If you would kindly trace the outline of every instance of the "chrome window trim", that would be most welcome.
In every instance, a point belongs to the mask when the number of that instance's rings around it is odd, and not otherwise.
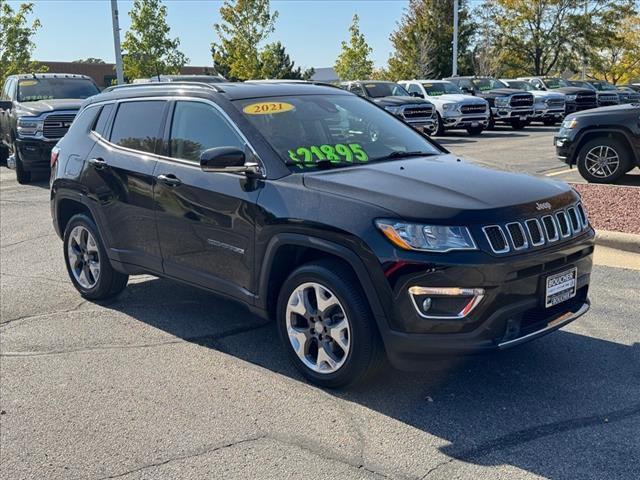
[[[510,222],[505,225],[506,230],[514,250],[516,251],[523,250],[529,248],[528,239],[526,235],[525,231],[520,222]],[[511,232],[509,229],[509,225],[516,225],[520,229],[524,242],[523,246],[516,248]]]
[[[545,245],[546,241],[544,231],[540,222],[537,218],[532,218],[525,220],[524,224],[528,234],[531,241],[531,245],[534,247]],[[533,241],[530,228],[528,224],[529,221],[533,221],[537,225],[540,235],[541,240],[537,243]]]
[[[511,251],[508,241],[501,226],[499,225],[488,225],[482,227],[483,232],[487,240],[492,251],[497,254],[507,253]],[[487,233],[488,228],[498,228],[500,233],[503,238],[505,245],[505,249],[499,250],[495,250],[493,246]]]
[[[546,238],[549,243],[551,243],[559,240],[560,238],[560,234],[558,226],[553,215],[546,215],[542,217],[541,218],[542,222],[541,222],[544,228],[544,232],[546,233]],[[547,227],[544,221],[545,218],[550,218],[552,223],[553,223],[556,233],[555,237],[551,238],[548,231]]]
[[[144,97],[117,99],[112,99],[88,105],[85,108],[96,105],[107,103],[114,103],[118,108],[121,103],[135,102],[140,101],[194,101],[207,104],[218,110],[225,119],[247,145],[260,164],[261,174],[262,179],[267,177],[267,170],[265,164],[244,134],[223,109],[213,101],[204,98],[185,96],[148,96]],[[192,161],[164,156],[154,153],[137,150],[115,144],[96,133],[96,136],[100,142],[104,143],[106,147],[133,154],[140,155],[164,162],[176,163],[192,167],[201,170],[200,165]],[[213,172],[207,173],[218,173],[237,176],[239,173]],[[114,116],[114,122],[117,117],[117,109],[115,118]]]

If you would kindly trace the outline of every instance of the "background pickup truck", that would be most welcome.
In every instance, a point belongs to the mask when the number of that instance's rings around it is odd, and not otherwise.
[[[84,99],[99,93],[99,89],[90,77],[70,74],[22,74],[8,77],[1,92],[0,103],[0,160],[6,160],[9,168],[15,168],[17,181],[22,184],[31,182],[31,172],[48,172],[50,165],[50,156],[53,146],[65,135],[74,119]]]

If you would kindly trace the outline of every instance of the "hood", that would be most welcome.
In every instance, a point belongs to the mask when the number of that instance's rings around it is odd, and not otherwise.
[[[529,94],[529,92],[522,90],[507,88],[497,88],[499,89],[494,89],[486,91],[479,93],[482,95],[486,95],[495,97],[500,96],[508,96],[516,94]]]
[[[357,167],[305,173],[303,181],[308,188],[369,203],[394,212],[401,218],[418,221],[433,220],[452,220],[466,225],[496,221],[496,216],[508,220],[528,215],[537,215],[536,202],[550,202],[553,210],[578,198],[567,184],[547,179],[540,179],[529,175],[510,173],[480,167],[463,161],[452,155],[441,155],[432,157],[421,157],[362,165]]]
[[[623,115],[627,114],[632,117],[636,116],[640,114],[640,104],[636,103],[634,104],[625,104],[600,107],[596,109],[590,109],[577,112],[571,114],[566,117],[567,120],[585,118],[596,120],[601,119],[607,123],[613,114],[619,114]]]
[[[549,91],[562,93],[566,95],[569,94],[587,93],[591,93],[595,95],[596,93],[595,91],[587,88],[579,87],[561,87],[559,88],[550,90]]]
[[[23,110],[31,114],[38,114],[45,113],[56,110],[78,110],[85,100],[83,99],[53,99],[49,100],[44,100],[29,102],[24,102],[20,103],[20,110]]]
[[[533,95],[536,100],[557,99],[565,99],[565,94],[560,92],[552,91],[542,91],[537,90],[528,92]]]
[[[427,98],[433,102],[446,102],[466,104],[485,104],[485,101],[481,98],[475,98],[472,96],[461,94],[445,94],[437,96],[429,97]]]
[[[431,103],[423,99],[409,96],[387,96],[389,97],[369,98],[374,102],[382,106],[398,106],[414,104],[427,104]]]

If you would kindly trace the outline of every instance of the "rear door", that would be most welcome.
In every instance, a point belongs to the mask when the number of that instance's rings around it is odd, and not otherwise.
[[[99,223],[108,246],[110,258],[123,263],[139,266],[152,271],[162,272],[162,264],[155,220],[153,189],[155,181],[154,172],[159,153],[162,149],[162,135],[169,102],[161,99],[124,100],[112,105],[105,105],[97,121],[92,134],[96,139],[95,145],[88,157],[83,172],[83,184],[88,187],[88,195],[94,200],[101,219]]]
[[[158,210],[157,220],[164,270],[167,275],[215,290],[249,302],[252,301],[254,236],[254,221],[259,187],[243,175],[202,171],[199,163],[200,153],[209,148],[231,146],[248,150],[246,141],[220,108],[208,100],[176,100],[168,125],[168,159],[158,161],[155,173],[157,181],[154,195]]]

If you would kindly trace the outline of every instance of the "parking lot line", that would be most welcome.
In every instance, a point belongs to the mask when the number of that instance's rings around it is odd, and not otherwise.
[[[574,171],[574,169],[563,169],[565,170],[551,172],[549,173],[545,173],[545,176],[555,176],[567,173]]]

